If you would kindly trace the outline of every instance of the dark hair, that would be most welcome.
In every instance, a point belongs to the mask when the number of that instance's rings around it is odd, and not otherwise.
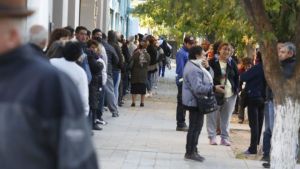
[[[218,41],[214,43],[213,46],[213,50],[214,54],[218,54],[218,49],[221,43],[221,41]]]
[[[87,36],[90,37],[91,35],[91,31],[87,30]]]
[[[93,45],[98,46],[99,44],[97,41],[93,40],[88,40],[87,43],[87,47],[89,48]]]
[[[53,30],[50,36],[49,40],[48,49],[50,48],[53,43],[54,42],[61,39],[63,37],[67,37],[71,36],[70,30],[69,32],[67,29],[59,28],[54,30]]]
[[[63,55],[65,59],[69,61],[73,61],[73,62],[78,60],[78,59],[82,54],[83,50],[82,52],[82,47],[80,43],[78,42],[70,41],[66,43],[63,49]]]
[[[197,59],[196,55],[201,55],[202,54],[202,50],[203,50],[201,46],[195,46],[190,49],[189,50],[189,60],[193,60]]]
[[[75,30],[73,30],[75,29],[70,26],[65,27],[63,28],[69,31],[70,31],[71,35],[73,35]]]
[[[102,32],[101,29],[96,28],[96,30],[95,28],[92,32],[93,37],[96,33],[101,32]]]
[[[82,26],[77,26],[75,32],[76,33],[78,33],[82,30],[88,31],[86,27]]]
[[[262,55],[260,51],[257,51],[255,61],[257,63],[261,63],[262,61]]]
[[[103,40],[107,40],[107,35],[104,33],[102,33],[102,38]]]

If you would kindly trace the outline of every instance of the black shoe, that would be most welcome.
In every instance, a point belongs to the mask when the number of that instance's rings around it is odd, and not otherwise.
[[[118,113],[114,113],[113,112],[112,117],[119,117],[119,114]]]
[[[133,103],[132,102],[131,107],[135,107],[135,103]]]
[[[191,154],[185,154],[185,159],[188,159],[196,161],[202,162],[206,159],[197,153],[192,153],[194,154],[189,155]]]
[[[187,126],[179,127],[177,125],[176,130],[177,131],[188,131],[188,127]]]
[[[140,107],[144,107],[144,103],[140,103]]]
[[[103,125],[107,125],[108,123],[101,118],[102,119],[96,119],[95,122],[97,124]]]
[[[265,168],[270,168],[270,163],[268,161],[267,163],[263,163],[262,166]]]
[[[93,130],[97,130],[98,131],[102,130],[102,129],[99,125],[95,124],[93,126]]]

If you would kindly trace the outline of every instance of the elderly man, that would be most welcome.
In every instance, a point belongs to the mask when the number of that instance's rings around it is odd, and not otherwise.
[[[30,29],[29,33],[30,33],[29,37],[29,42],[33,48],[37,53],[37,55],[42,56],[44,58],[48,59],[44,53],[43,49],[45,49],[47,45],[48,41],[48,32],[43,26],[39,25],[33,25]]]
[[[24,22],[28,16],[34,12],[26,9],[26,0],[0,0],[0,29],[3,35],[0,39],[0,107],[0,157],[1,169],[89,169],[98,169],[97,158],[91,140],[91,136],[84,113],[82,103],[78,92],[75,85],[68,76],[56,69],[43,59],[38,56],[29,45],[25,45],[26,34],[24,30]]]

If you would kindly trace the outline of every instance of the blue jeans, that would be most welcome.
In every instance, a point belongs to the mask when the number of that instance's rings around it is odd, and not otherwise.
[[[274,122],[274,106],[273,101],[268,101],[266,102],[265,103],[264,111],[265,117],[265,128],[263,142],[263,148],[264,156],[268,156],[270,155],[271,143],[272,134]]]
[[[114,90],[115,100],[115,104],[118,105],[119,91],[119,87],[121,79],[121,71],[119,70],[113,70],[113,76]]]
[[[159,76],[164,77],[165,72],[165,68],[166,66],[167,65],[163,64],[159,66]]]
[[[148,92],[152,91],[153,81],[153,77],[154,73],[149,73],[148,71],[147,82],[147,86],[146,84],[147,90]]]

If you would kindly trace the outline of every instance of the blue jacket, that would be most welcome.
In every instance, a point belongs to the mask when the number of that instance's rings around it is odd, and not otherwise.
[[[184,67],[188,60],[188,54],[189,56],[188,50],[187,48],[183,46],[184,47],[180,48],[176,55],[176,72],[177,76],[176,79],[176,83],[179,84],[179,78],[180,80],[183,76],[183,73]]]
[[[185,68],[184,67],[183,79],[182,98],[182,102],[184,106],[189,107],[197,107],[197,97],[199,97],[202,95],[206,95],[211,92],[213,91],[213,84],[209,82],[209,77],[198,67],[193,63],[189,61],[188,63],[187,61]],[[211,69],[209,70],[212,71]],[[212,72],[210,73],[213,74]]]
[[[262,63],[259,63],[240,75],[240,79],[242,82],[246,82],[245,90],[247,93],[247,97],[250,98],[254,99],[257,98],[265,98],[265,94],[266,84]]]

